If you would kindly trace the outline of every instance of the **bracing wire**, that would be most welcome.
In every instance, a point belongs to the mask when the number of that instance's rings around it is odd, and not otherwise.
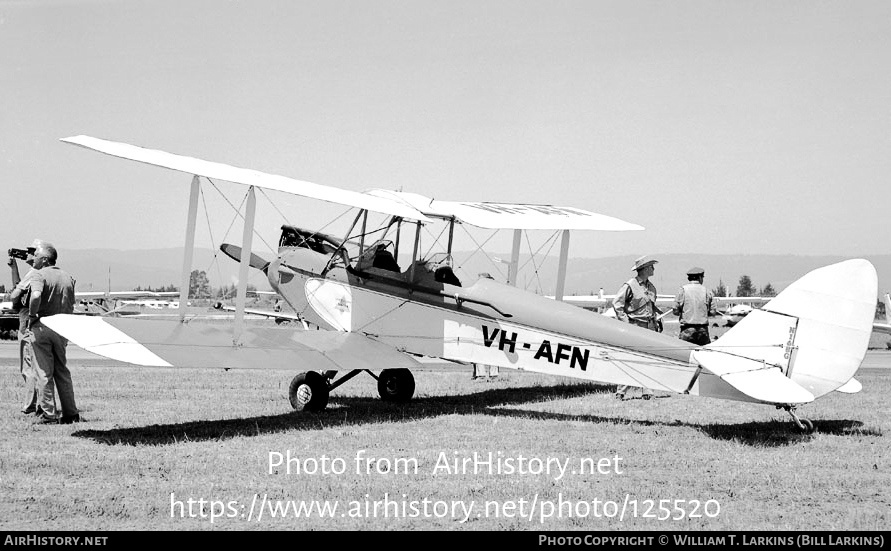
[[[492,234],[481,244],[479,244],[470,232],[462,225],[461,227],[467,235],[474,243],[477,247],[477,249],[471,253],[468,257],[464,259],[462,265],[468,261],[479,252],[480,252],[485,244],[497,235],[498,230],[494,230]],[[501,277],[503,279],[505,275],[501,267],[496,264],[490,257],[486,256],[486,257]]]

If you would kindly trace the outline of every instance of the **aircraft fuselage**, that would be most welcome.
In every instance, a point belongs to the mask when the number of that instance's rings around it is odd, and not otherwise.
[[[624,323],[488,279],[481,279],[466,288],[433,281],[423,266],[416,266],[413,284],[407,281],[409,274],[373,269],[358,272],[344,265],[328,266],[329,257],[303,248],[283,248],[278,258],[270,264],[268,274],[271,285],[296,311],[313,323],[333,330],[359,332],[406,352],[468,363],[478,363],[600,382],[646,387],[662,391],[702,393],[703,384],[691,389],[699,371],[690,354],[697,347],[672,337]],[[747,398],[714,376],[708,394],[741,399]]]

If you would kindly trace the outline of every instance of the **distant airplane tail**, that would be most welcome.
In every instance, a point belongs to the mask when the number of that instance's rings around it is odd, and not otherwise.
[[[886,293],[884,296],[885,315],[885,319],[886,323],[891,324],[891,294]]]
[[[816,397],[838,389],[849,390],[845,385],[851,380],[864,358],[872,331],[877,290],[877,274],[871,263],[862,259],[846,261],[814,270],[793,283],[759,310],[753,311],[719,339],[694,354],[701,365],[723,378],[738,389],[750,395],[764,393],[764,389],[756,388],[756,377],[740,385],[713,369],[711,365],[740,364],[735,368],[723,368],[734,377],[746,379],[746,372],[771,371],[781,373],[794,384],[790,386],[774,377],[772,381],[789,387],[775,392],[776,397],[764,401],[783,403],[782,395],[807,397],[799,390],[804,390]],[[718,360],[729,355],[735,360]],[[886,310],[890,300],[886,294]],[[799,401],[790,398],[789,403]]]

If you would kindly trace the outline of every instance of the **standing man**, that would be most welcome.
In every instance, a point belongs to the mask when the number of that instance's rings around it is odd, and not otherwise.
[[[25,383],[26,390],[28,397],[27,402],[21,410],[23,414],[31,414],[55,416],[55,399],[50,409],[44,410],[38,407],[38,386],[35,361],[32,347],[33,335],[27,330],[28,318],[28,306],[30,298],[30,283],[37,271],[33,268],[35,249],[43,242],[36,238],[26,250],[27,254],[25,261],[31,268],[26,274],[24,278],[20,278],[17,262],[13,256],[9,256],[8,263],[10,267],[14,288],[9,297],[12,302],[14,310],[18,311],[19,317],[19,326],[18,337],[20,357],[20,371]],[[47,391],[54,394],[54,383],[50,380]]]
[[[41,318],[62,313],[73,314],[75,298],[75,280],[68,274],[56,266],[57,251],[50,243],[42,242],[35,250],[33,267],[38,270],[30,284],[29,316],[27,326],[33,336],[33,348],[37,363],[37,374],[39,387],[39,406],[45,411],[53,404],[52,381],[58,391],[62,414],[58,419],[45,413],[40,418],[40,423],[56,423],[69,424],[80,420],[74,397],[74,391],[70,372],[67,366],[66,350],[67,340],[63,338],[41,323]]]
[[[717,314],[715,306],[713,293],[705,288],[703,284],[704,278],[704,269],[697,267],[692,267],[687,273],[689,283],[681,287],[676,297],[673,312],[679,316],[680,328],[679,339],[703,346],[711,342],[708,327],[708,316]]]
[[[636,277],[630,279],[619,289],[613,302],[613,307],[619,320],[661,333],[661,322],[656,317],[661,313],[656,306],[657,291],[653,283],[648,279],[654,275],[656,261],[647,255],[637,258],[631,270],[638,272]],[[615,395],[617,399],[623,400],[630,385],[619,385]],[[642,397],[649,400],[652,396],[652,391],[644,386],[642,390]]]

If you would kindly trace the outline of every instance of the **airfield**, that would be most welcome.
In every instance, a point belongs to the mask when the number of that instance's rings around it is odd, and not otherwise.
[[[891,424],[887,397],[891,391],[891,352],[883,348],[886,337],[877,336],[857,376],[864,389],[854,396],[835,393],[798,410],[817,424],[815,434],[798,434],[786,413],[760,405],[664,394],[652,400],[615,401],[611,387],[502,369],[497,378],[472,380],[470,367],[431,361],[416,371],[417,397],[407,405],[384,404],[377,397],[375,382],[364,374],[333,393],[328,410],[318,414],[292,412],[286,398],[292,372],[280,370],[213,370],[132,367],[68,346],[77,399],[85,423],[67,426],[42,426],[18,412],[23,393],[15,343],[0,342],[2,438],[0,442],[0,528],[11,530],[394,530],[879,530],[887,528],[891,511]]]

